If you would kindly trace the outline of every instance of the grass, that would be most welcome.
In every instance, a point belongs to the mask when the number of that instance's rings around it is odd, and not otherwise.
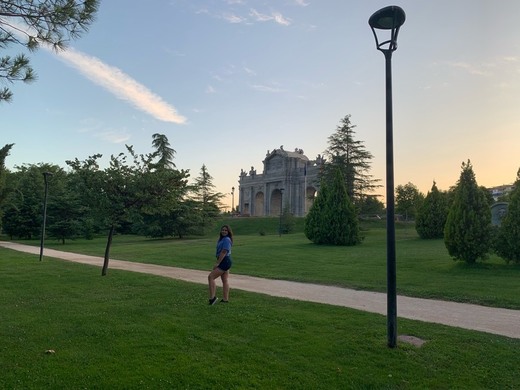
[[[417,336],[428,341],[420,348],[400,343],[397,349],[386,348],[386,318],[382,316],[339,307],[295,301],[233,290],[233,301],[227,305],[206,306],[206,286],[143,274],[113,270],[102,278],[98,268],[46,258],[40,263],[37,257],[0,248],[0,335],[2,342],[0,357],[0,389],[169,389],[173,388],[214,389],[512,389],[520,387],[517,360],[520,340],[403,319],[398,320],[400,333]],[[139,248],[144,244],[140,240],[124,244],[116,241],[114,248],[127,246]],[[157,243],[146,241],[152,254]],[[171,241],[170,248],[176,248],[178,241]]]
[[[346,287],[382,292],[386,291],[386,232],[383,221],[363,222],[364,241],[361,245],[350,247],[318,246],[308,241],[302,233],[302,219],[297,220],[296,233],[280,236],[276,234],[278,223],[277,218],[235,218],[228,221],[235,233],[233,273]],[[453,261],[449,256],[442,240],[422,240],[418,238],[413,225],[399,222],[396,226],[397,269],[397,284],[398,294],[418,297],[450,300],[505,308],[520,309],[520,264],[507,264],[496,256],[491,256],[487,261],[471,265]],[[212,263],[214,246],[218,230],[217,226],[208,237],[181,240],[177,239],[153,239],[131,236],[115,236],[110,257],[116,259],[151,263],[204,270],[208,270]],[[56,249],[99,256],[103,256],[107,238],[103,237],[91,241],[83,240],[69,241],[64,246],[56,241],[46,240],[46,247]],[[272,233],[264,236],[257,233],[262,230]]]

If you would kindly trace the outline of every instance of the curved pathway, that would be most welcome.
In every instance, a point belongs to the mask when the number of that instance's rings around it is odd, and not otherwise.
[[[398,296],[398,317],[440,324],[474,330],[520,339],[520,310],[496,308],[446,301]],[[346,307],[379,314],[386,315],[386,294],[382,293],[356,290],[337,287],[278,280],[266,279],[236,274],[232,274],[232,288],[274,296]],[[111,258],[109,268],[151,274],[195,283],[206,284],[208,271],[193,270],[173,267],[117,260]],[[103,258],[60,251],[45,248],[44,256],[101,267],[103,263]],[[0,241],[0,246],[10,249],[38,255],[40,248],[16,243]]]

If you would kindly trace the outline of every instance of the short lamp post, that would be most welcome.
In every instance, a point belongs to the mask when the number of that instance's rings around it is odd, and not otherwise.
[[[279,237],[281,237],[282,233],[282,224],[283,206],[283,196],[284,188],[280,188],[280,210],[279,229]]]
[[[232,197],[232,204],[231,215],[235,214],[234,213],[234,198],[235,188],[233,185],[231,193]]]
[[[43,219],[41,233],[40,252],[39,261],[42,261],[43,256],[44,240],[45,236],[46,218],[47,207],[48,185],[48,180],[49,176],[52,176],[52,173],[48,172],[43,172],[44,182],[45,187],[44,194],[43,216]]]
[[[397,344],[397,302],[396,279],[396,259],[395,236],[395,216],[393,146],[393,125],[392,102],[392,86],[391,63],[392,54],[397,48],[397,40],[399,29],[404,23],[406,18],[405,13],[399,6],[388,6],[375,12],[368,20],[376,41],[376,48],[383,53],[385,57],[386,81],[386,191],[387,213],[387,320],[388,346],[393,349]],[[380,43],[375,30],[384,30],[390,33],[389,39],[384,40]]]

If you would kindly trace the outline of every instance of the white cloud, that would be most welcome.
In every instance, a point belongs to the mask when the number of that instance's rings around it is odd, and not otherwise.
[[[464,70],[471,74],[476,75],[484,76],[485,75],[489,75],[489,72],[482,69],[473,65],[463,62],[453,62],[449,64],[455,68],[459,68]]]
[[[263,92],[276,93],[280,93],[285,92],[284,90],[277,87],[268,86],[264,85],[254,84],[255,85],[251,85],[251,88],[255,90]]]
[[[278,13],[273,13],[273,17],[276,22],[277,23],[286,26],[290,25],[291,23],[290,19],[285,18],[282,14]]]
[[[124,143],[130,139],[130,135],[116,131],[105,131],[107,132],[103,132],[95,134],[95,137],[111,143],[120,144]]]
[[[256,76],[257,75],[255,71],[247,67],[244,67],[244,71],[248,74],[254,76]]]
[[[208,85],[205,92],[209,94],[217,93],[216,92],[215,88],[214,88],[210,85]]]
[[[226,14],[222,16],[224,20],[228,21],[230,23],[237,24],[244,23],[248,20],[246,19],[241,17],[233,14]]]
[[[250,16],[254,18],[256,21],[261,22],[274,21],[279,24],[286,26],[290,25],[291,24],[291,20],[287,18],[286,18],[281,14],[277,12],[273,12],[271,15],[265,14],[263,14],[259,12],[255,9],[251,9],[250,12]]]
[[[186,122],[186,118],[178,114],[175,108],[166,102],[159,96],[150,91],[149,89],[136,81],[119,69],[105,64],[99,59],[69,48],[65,51],[58,52],[58,57],[77,70],[90,80],[104,88],[119,98],[128,102],[138,109],[145,112],[159,120],[172,123],[183,124]]]

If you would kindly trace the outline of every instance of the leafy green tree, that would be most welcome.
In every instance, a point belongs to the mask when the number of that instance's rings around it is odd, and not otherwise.
[[[342,245],[351,246],[360,243],[360,237],[359,224],[354,205],[351,202],[345,187],[345,182],[340,169],[337,169],[334,179],[330,184],[322,180],[322,185],[315,201],[308,215],[305,220],[305,226],[304,230],[307,238],[317,244]]]
[[[76,160],[67,162],[74,172],[82,178],[82,188],[91,209],[99,215],[103,215],[105,223],[109,230],[107,240],[102,275],[106,275],[108,267],[111,246],[115,231],[126,223],[130,223],[140,214],[147,216],[160,215],[167,215],[175,209],[186,193],[188,173],[184,170],[162,169],[157,169],[156,154],[138,155],[134,152],[133,147],[126,145],[128,154],[122,153],[116,156],[111,156],[109,167],[101,171],[97,162],[101,155],[94,155],[83,161]],[[128,161],[130,156],[132,161]]]
[[[59,169],[52,175],[52,191],[49,197],[48,204],[46,231],[49,237],[55,238],[59,240],[64,244],[66,239],[73,239],[83,236],[88,237],[88,233],[84,229],[88,225],[86,221],[86,209],[81,203],[80,195],[73,190],[74,187],[71,182],[72,175],[66,173],[63,169]]]
[[[398,185],[396,188],[396,196],[395,200],[396,202],[396,213],[403,215],[406,221],[411,220],[415,218],[417,207],[418,209],[424,200],[424,196],[418,189],[415,185],[410,182],[404,185]]]
[[[486,195],[484,192],[477,184],[474,172],[470,161],[462,164],[462,171],[456,187],[453,202],[450,207],[444,231],[444,241],[450,255],[456,260],[460,260],[470,263],[475,263],[478,258],[484,259],[490,250],[491,238],[491,213]]]
[[[498,231],[498,236],[494,243],[494,248],[498,255],[505,259],[507,263],[511,262],[520,263],[520,170],[519,168],[513,190],[509,195],[509,200],[508,211],[501,224]]]
[[[426,196],[423,203],[419,208],[417,214],[415,228],[421,238],[426,239],[430,239],[443,238],[448,211],[448,202],[446,194],[438,190],[435,181],[434,181],[431,189]]]
[[[377,215],[384,214],[385,208],[384,203],[380,201],[376,195],[368,195],[364,196],[359,205],[360,209],[360,215],[364,216],[373,215]]]
[[[31,51],[37,50],[41,43],[51,45],[55,50],[65,49],[67,40],[77,38],[86,31],[93,21],[99,5],[99,0],[10,0],[8,1],[0,1],[0,48],[6,48],[14,44],[18,44],[24,46]],[[0,78],[4,83],[17,81],[32,82],[36,77],[29,60],[23,53],[13,57],[6,55],[0,58]],[[13,93],[5,86],[0,92],[0,101],[10,101]]]
[[[325,152],[329,162],[325,163],[324,175],[325,179],[333,182],[336,168],[339,168],[344,178],[348,196],[354,204],[360,208],[363,198],[380,186],[370,173],[373,155],[366,149],[363,142],[355,139],[355,125],[351,124],[350,115],[346,115],[337,127],[336,132],[328,137],[328,142],[329,146]]]
[[[44,187],[43,172],[49,172],[54,173],[62,169],[55,165],[45,164],[30,164],[19,167],[7,177],[7,187],[10,189],[5,202],[3,221],[3,226],[5,233],[12,237],[26,239],[30,239],[36,237],[40,234],[41,230],[43,211]],[[49,203],[54,197],[54,193],[53,189],[55,182],[51,179],[48,184],[49,192]]]

